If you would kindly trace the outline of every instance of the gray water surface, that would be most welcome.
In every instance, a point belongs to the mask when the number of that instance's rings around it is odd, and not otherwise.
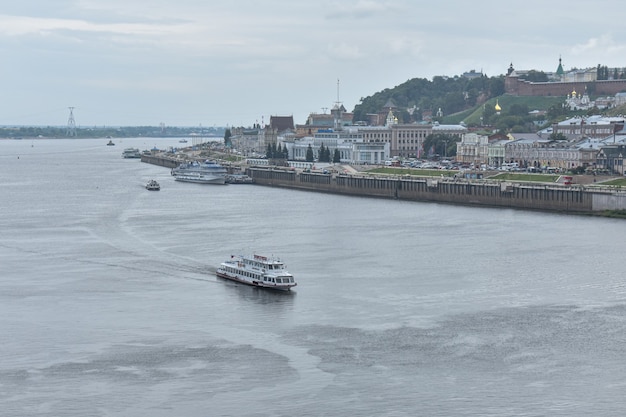
[[[209,186],[174,182],[167,169],[121,158],[123,147],[177,146],[175,139],[126,139],[111,148],[104,139],[85,140],[0,140],[0,406],[2,416],[619,416],[626,412],[626,280],[623,274],[626,224],[621,220],[531,212],[337,196],[248,185]],[[256,253],[280,256],[299,283],[289,294],[269,292],[220,280],[213,275],[220,262],[233,254]],[[161,183],[161,192],[148,192],[142,187],[153,178]]]

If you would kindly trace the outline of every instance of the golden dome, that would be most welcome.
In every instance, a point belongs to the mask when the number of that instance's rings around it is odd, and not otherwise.
[[[499,106],[498,99],[495,106],[495,110],[499,112],[500,110],[501,112],[501,107]]]

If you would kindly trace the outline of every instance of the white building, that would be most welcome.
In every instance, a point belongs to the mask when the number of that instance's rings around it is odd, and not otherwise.
[[[319,131],[312,137],[306,137],[285,143],[289,152],[290,158],[297,161],[305,161],[309,147],[313,150],[315,159],[322,145],[330,150],[331,158],[338,149],[341,163],[352,164],[381,164],[390,157],[389,146],[389,142],[366,142],[362,134],[357,127],[352,127],[337,131],[330,129]]]
[[[475,133],[466,133],[461,136],[461,141],[457,143],[457,150],[456,161],[463,163],[472,164],[479,166],[488,162],[489,154],[489,147],[488,137],[483,135],[479,135]]]

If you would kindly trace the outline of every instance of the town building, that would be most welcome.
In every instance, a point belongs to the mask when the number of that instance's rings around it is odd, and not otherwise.
[[[466,133],[461,136],[461,140],[457,144],[456,162],[472,165],[475,167],[479,167],[488,163],[489,155],[489,141],[487,136],[474,133]]]
[[[612,173],[621,175],[625,175],[624,163],[624,159],[626,156],[626,145],[622,144],[610,144],[601,148],[596,157],[596,169],[605,169]]]
[[[599,115],[594,115],[585,117],[577,116],[552,125],[551,132],[555,134],[561,134],[569,140],[576,140],[584,138],[603,138],[611,135],[617,130],[621,130],[625,121],[625,117],[611,117]]]
[[[340,162],[348,164],[382,164],[385,160],[389,158],[389,142],[368,142],[364,141],[362,132],[355,126],[336,131],[332,129],[320,130],[313,135],[302,138],[297,138],[289,142],[284,142],[287,148],[291,159],[298,161],[305,161],[309,147],[312,149],[316,158],[322,146],[330,150],[331,155],[334,155],[335,149],[339,150]]]

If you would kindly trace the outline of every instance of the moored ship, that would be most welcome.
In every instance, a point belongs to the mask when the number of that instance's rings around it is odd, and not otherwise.
[[[276,258],[256,255],[251,257],[247,256],[231,256],[231,259],[221,263],[216,272],[217,276],[222,278],[249,285],[264,288],[287,291],[297,285],[293,276],[287,271],[283,262]]]
[[[191,182],[205,184],[225,184],[227,171],[226,168],[215,162],[208,160],[202,163],[195,162],[183,163],[171,170],[171,175],[174,176],[176,181]]]
[[[141,152],[136,148],[126,148],[122,153],[122,157],[131,159],[134,158],[141,158]]]

